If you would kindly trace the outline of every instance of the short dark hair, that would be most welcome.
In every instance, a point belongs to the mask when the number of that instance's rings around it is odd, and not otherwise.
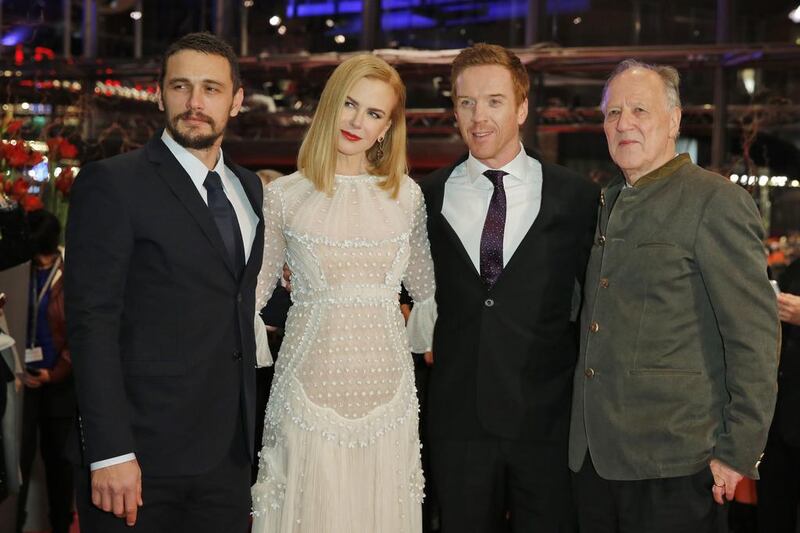
[[[496,65],[506,68],[511,76],[517,105],[521,104],[528,96],[530,88],[530,82],[527,70],[520,60],[518,56],[508,49],[498,45],[482,43],[477,43],[472,46],[462,50],[453,61],[451,69],[451,97],[455,103],[457,97],[456,82],[459,75],[469,67],[489,65]]]
[[[58,250],[61,229],[61,225],[58,218],[52,213],[43,209],[29,212],[28,219],[33,255],[50,255],[55,254]]]
[[[228,60],[230,67],[233,84],[233,91],[236,92],[242,85],[240,72],[238,58],[231,45],[218,37],[208,32],[196,32],[187,34],[171,44],[165,53],[162,59],[159,77],[159,86],[163,92],[167,63],[168,59],[173,55],[183,50],[191,50],[206,54],[221,56]]]

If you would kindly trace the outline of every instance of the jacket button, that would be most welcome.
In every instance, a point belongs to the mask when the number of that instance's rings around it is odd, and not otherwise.
[[[601,288],[608,288],[609,286],[609,282],[608,278],[602,278],[599,280],[599,284]]]
[[[592,321],[589,328],[590,332],[594,333],[598,332],[600,328],[599,324],[595,321]]]
[[[242,295],[240,294],[238,294],[236,299],[238,303],[241,303],[242,301]]]
[[[603,207],[606,205],[604,193],[601,193],[600,198],[600,206]]]
[[[603,246],[605,245],[606,239],[604,235],[600,235],[597,241],[598,245]]]
[[[236,351],[233,352],[232,358],[235,362],[236,361],[242,360],[243,356],[241,351],[236,350]]]
[[[584,373],[587,379],[591,379],[595,376],[595,372],[593,368],[587,368]]]
[[[488,299],[486,299],[484,303],[486,307],[493,307],[494,305],[494,300],[490,298]]]

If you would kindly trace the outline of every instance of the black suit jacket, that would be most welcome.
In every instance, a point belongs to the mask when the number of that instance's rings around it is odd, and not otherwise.
[[[251,456],[254,437],[255,393],[254,294],[263,251],[262,187],[257,175],[226,160],[226,164],[240,180],[259,221],[249,260],[242,275],[235,275],[212,215],[190,178],[158,136],[141,149],[87,165],[76,180],[72,194],[66,245],[66,314],[79,402],[81,438],[85,465],[134,451],[146,475],[190,475],[211,469],[230,451],[236,428],[243,427]]]
[[[572,377],[577,354],[576,325],[569,320],[577,283],[582,284],[595,226],[599,191],[595,185],[563,167],[544,163],[541,209],[534,223],[507,264],[493,288],[487,289],[457,235],[441,213],[445,184],[456,165],[435,172],[421,181],[428,212],[428,231],[435,270],[438,319],[434,334],[433,349],[435,360],[430,376],[428,402],[428,430],[431,438],[477,439],[491,437],[514,439],[565,440],[568,435]]]

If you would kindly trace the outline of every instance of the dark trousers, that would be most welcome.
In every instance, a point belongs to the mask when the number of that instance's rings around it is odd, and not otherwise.
[[[606,480],[599,477],[588,454],[582,468],[577,474],[573,474],[573,483],[581,533],[717,533],[717,518],[723,508],[714,502],[711,490],[713,479],[710,469],[706,468],[694,475],[670,478],[629,481]]]
[[[49,517],[53,533],[67,533],[72,522],[73,480],[73,468],[64,454],[65,446],[73,426],[74,418],[50,416],[44,412],[42,404],[46,386],[36,389],[25,388],[23,402],[22,437],[20,464],[22,479],[18,500],[17,523],[17,531],[22,531],[27,516],[25,512],[32,468],[35,457],[38,441],[44,466],[47,490]]]
[[[800,448],[789,443],[773,429],[768,438],[763,460],[759,469],[761,479],[757,483],[758,505],[758,532],[763,533],[795,533],[797,526],[798,503],[800,503]]]
[[[229,454],[212,470],[198,475],[156,477],[144,470],[142,474],[142,497],[144,504],[138,511],[137,521],[134,527],[128,527],[124,520],[94,506],[91,501],[90,475],[87,468],[79,469],[76,476],[77,492],[77,503],[81,533],[114,533],[118,532],[167,533],[189,532],[194,533],[246,533],[249,525],[250,499],[250,464],[242,428],[238,427]]]
[[[441,512],[441,533],[497,533],[511,531],[517,533],[566,533],[574,531],[574,522],[566,443],[556,444],[496,439],[474,440],[435,440],[430,440],[432,476]]]

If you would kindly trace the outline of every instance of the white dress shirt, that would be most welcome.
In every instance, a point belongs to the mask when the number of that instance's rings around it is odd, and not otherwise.
[[[252,249],[258,222],[258,218],[250,203],[243,186],[238,178],[225,164],[221,149],[220,155],[214,169],[220,176],[224,192],[233,207],[236,214],[242,236],[246,261],[248,260]],[[160,137],[167,147],[190,177],[202,199],[207,206],[207,191],[203,184],[209,171],[206,165],[168,135],[166,128]],[[123,455],[91,463],[90,467],[92,471],[132,460],[136,457],[133,452]]]
[[[235,211],[242,235],[246,262],[250,256],[258,222],[258,218],[252,207],[242,184],[234,172],[224,165],[224,159],[221,149],[214,171],[220,175],[224,192]],[[165,128],[161,138],[167,147],[188,174],[203,200],[207,204],[207,191],[203,185],[209,170],[201,161],[173,139],[169,135]]]
[[[445,185],[442,213],[461,241],[477,271],[480,272],[480,241],[494,186],[482,172],[491,169],[470,155],[467,160],[455,167]],[[506,265],[531,227],[540,210],[542,185],[542,167],[540,162],[526,154],[521,144],[520,151],[514,159],[500,169],[508,174],[502,178],[507,201],[503,246],[503,265]]]

